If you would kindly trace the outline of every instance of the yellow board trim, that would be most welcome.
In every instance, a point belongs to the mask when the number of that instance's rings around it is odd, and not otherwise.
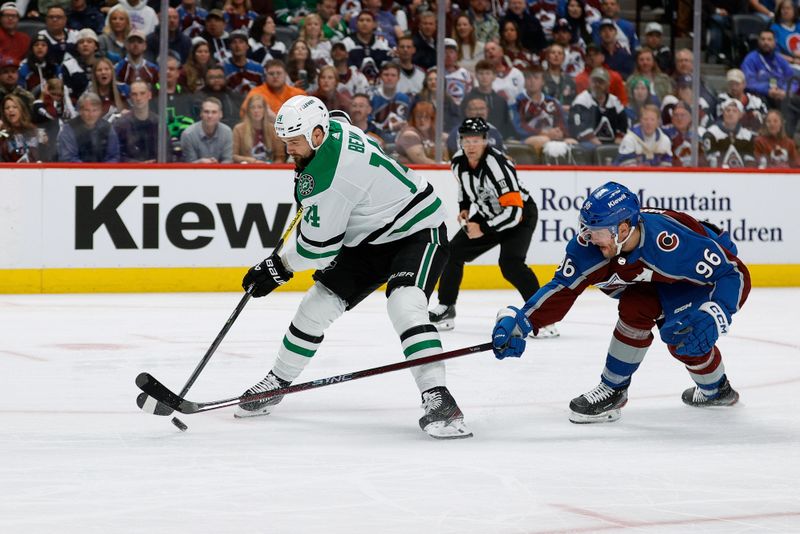
[[[197,292],[236,291],[241,289],[240,282],[247,269],[246,267],[229,267],[225,268],[136,268],[10,269],[0,270],[0,293],[28,294],[32,293],[161,292]],[[753,287],[800,287],[800,264],[774,265],[749,265]],[[465,271],[461,289],[512,289],[511,285],[504,279],[497,265],[467,265]],[[311,271],[298,274],[287,284],[277,290],[283,291],[304,291],[312,285]],[[542,284],[552,279],[556,265],[533,265],[534,271]]]

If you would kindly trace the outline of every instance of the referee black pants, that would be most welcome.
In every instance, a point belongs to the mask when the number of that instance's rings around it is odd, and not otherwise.
[[[526,203],[522,221],[514,228],[490,234],[484,234],[481,238],[471,239],[462,230],[450,241],[450,257],[445,267],[440,280],[438,294],[439,304],[455,305],[463,276],[464,264],[470,262],[499,244],[500,248],[499,264],[502,274],[520,293],[526,302],[541,287],[536,276],[525,261],[538,218],[538,211],[534,203]]]

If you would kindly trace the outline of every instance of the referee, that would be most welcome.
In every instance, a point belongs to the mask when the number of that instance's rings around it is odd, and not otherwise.
[[[488,144],[489,125],[482,117],[465,119],[458,129],[461,149],[452,158],[451,167],[459,183],[459,219],[462,229],[450,242],[450,256],[440,280],[438,294],[439,304],[429,312],[430,321],[441,330],[453,330],[456,313],[455,306],[463,276],[464,264],[472,261],[485,252],[500,244],[499,266],[503,275],[520,293],[526,302],[540,287],[537,277],[525,262],[527,253],[538,219],[538,209],[528,192],[519,185],[513,163],[501,152]],[[559,332],[551,325],[540,329],[537,337],[555,337]]]

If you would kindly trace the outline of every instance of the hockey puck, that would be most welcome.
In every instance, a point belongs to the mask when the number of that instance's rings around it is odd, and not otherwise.
[[[171,421],[175,427],[179,429],[182,432],[186,432],[184,431],[188,430],[188,426],[176,417],[173,417]]]

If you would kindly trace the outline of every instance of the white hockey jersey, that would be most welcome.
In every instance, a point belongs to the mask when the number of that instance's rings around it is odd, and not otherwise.
[[[295,197],[305,211],[296,232],[295,246],[285,248],[282,257],[284,263],[292,272],[325,268],[332,262],[343,246],[353,247],[363,243],[381,244],[395,241],[422,230],[437,227],[445,221],[445,212],[441,201],[425,178],[388,157],[380,148],[378,144],[357,127],[332,120],[329,134],[309,165],[295,173]]]

